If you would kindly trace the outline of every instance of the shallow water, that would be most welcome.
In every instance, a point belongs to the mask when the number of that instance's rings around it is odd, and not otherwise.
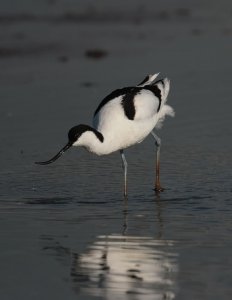
[[[19,10],[6,6],[1,21],[0,63],[1,133],[0,208],[1,212],[0,225],[1,246],[0,251],[0,299],[187,299],[231,299],[232,293],[231,283],[232,211],[231,165],[232,161],[231,122],[231,47],[232,33],[229,3],[224,0],[224,5],[209,8],[206,1],[189,1],[187,5],[178,0],[178,6],[160,4],[160,8],[144,9],[141,17],[138,13],[141,9],[139,0],[131,12],[129,3],[124,12],[106,5],[105,10],[113,14],[113,21],[108,19],[104,11],[92,10],[83,3],[84,16],[68,15],[54,2],[43,3],[36,18],[35,8],[23,5]],[[156,195],[152,188],[154,177],[154,142],[152,137],[126,151],[129,168],[129,196],[126,201],[122,195],[122,173],[119,153],[99,158],[81,149],[72,149],[55,164],[47,166],[37,166],[32,162],[47,159],[57,152],[66,142],[68,129],[77,123],[91,123],[92,113],[101,99],[114,88],[140,82],[146,74],[159,71],[171,78],[171,92],[168,102],[176,110],[176,117],[167,119],[158,134],[162,138],[161,161],[161,177],[165,192]],[[22,14],[22,8],[34,18]],[[55,5],[55,10],[49,9],[45,5]],[[69,11],[75,5],[70,1]]]

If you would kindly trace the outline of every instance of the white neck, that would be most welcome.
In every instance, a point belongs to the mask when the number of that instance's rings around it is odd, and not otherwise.
[[[108,145],[107,146],[107,141],[103,140],[103,142],[101,141],[100,140],[93,131],[85,131],[78,139],[73,145],[74,146],[81,146],[85,148],[90,152],[92,152],[98,155],[102,155],[111,153],[112,151]]]

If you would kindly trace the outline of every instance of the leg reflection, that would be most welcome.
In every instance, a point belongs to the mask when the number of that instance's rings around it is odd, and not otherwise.
[[[163,230],[164,228],[163,224],[162,209],[162,203],[163,205],[161,198],[160,200],[160,195],[161,194],[157,193],[155,195],[155,200],[154,200],[156,208],[156,220],[155,220],[158,226],[158,232],[157,239],[161,239],[163,236]]]

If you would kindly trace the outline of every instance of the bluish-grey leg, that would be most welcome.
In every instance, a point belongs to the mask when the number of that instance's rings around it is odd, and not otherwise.
[[[161,139],[152,131],[151,133],[154,139],[155,139],[156,145],[156,168],[155,191],[160,192],[164,190],[161,186],[160,181],[160,153],[161,143]]]
[[[122,165],[124,172],[124,195],[126,198],[127,194],[127,166],[128,166],[123,150],[120,150],[121,157],[122,161]]]

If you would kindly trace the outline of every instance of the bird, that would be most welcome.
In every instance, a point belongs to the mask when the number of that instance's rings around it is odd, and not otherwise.
[[[142,82],[134,86],[125,87],[114,90],[101,101],[94,113],[92,126],[84,124],[80,124],[71,128],[68,132],[68,143],[53,157],[46,161],[35,162],[36,164],[45,165],[52,163],[62,156],[67,150],[73,146],[80,146],[86,148],[88,151],[98,155],[107,155],[117,151],[120,152],[124,176],[124,181],[123,193],[126,198],[128,194],[127,174],[128,166],[124,151],[127,148],[143,141],[147,136],[151,134],[155,141],[156,149],[155,177],[154,188],[155,192],[161,192],[164,190],[161,185],[160,180],[160,158],[161,140],[154,130],[161,127],[164,119],[167,115],[171,116],[175,115],[174,109],[166,103],[170,88],[170,80],[166,77],[162,79],[156,80],[160,73],[151,75],[147,75]]]

